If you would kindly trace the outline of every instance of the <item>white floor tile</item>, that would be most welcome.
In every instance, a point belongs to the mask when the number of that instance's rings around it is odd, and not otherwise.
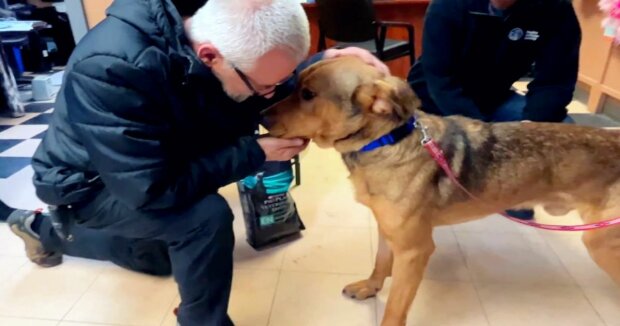
[[[441,281],[452,281],[471,282],[472,280],[470,273],[466,264],[465,258],[461,250],[454,233],[450,227],[435,228],[433,237],[436,245],[436,249],[429,262],[425,275],[426,279]]]
[[[569,113],[591,113],[588,109],[587,104],[577,100],[572,100],[567,107]]]
[[[608,326],[620,326],[620,287],[616,286],[611,286],[607,287],[582,287],[586,296],[595,309]]]
[[[364,301],[357,301],[344,297],[341,293],[343,287],[347,284],[360,279],[366,275],[340,275],[317,273],[282,272],[280,278],[270,319],[269,326],[313,326],[328,325],[351,326],[367,326],[376,325],[375,301],[374,297]]]
[[[423,280],[416,296],[409,311],[407,322],[407,326],[419,325],[420,326],[432,325],[443,326],[477,326],[488,325],[485,315],[473,284],[460,282],[445,282],[430,280]],[[391,285],[391,281],[387,281],[385,288],[379,294],[377,301],[377,311],[378,323],[382,320]]]
[[[575,233],[541,232],[541,234],[546,240],[567,269],[570,274],[580,286],[587,287],[616,288],[620,293],[620,289],[604,271],[598,267],[594,261],[590,257],[585,246],[581,240],[581,232]]]
[[[6,223],[0,223],[0,257],[6,257],[21,258],[25,259],[26,257],[23,241],[18,237],[14,235]]]
[[[62,265],[52,268],[42,268],[30,263],[26,264],[11,277],[0,284],[0,316],[44,319],[61,320],[65,315],[91,285],[102,270],[99,265],[80,260],[67,259]]]
[[[181,297],[177,296],[172,303],[168,308],[166,311],[166,316],[161,326],[177,326],[177,321],[176,317],[174,313],[174,309],[178,307],[180,304],[180,298]]]
[[[305,231],[303,238],[291,244],[286,250],[284,259],[283,270],[290,271],[303,271],[356,274],[366,274],[372,271],[370,230],[362,228],[341,228],[315,227]]]
[[[25,113],[25,115],[19,118],[10,118],[0,117],[0,126],[13,126],[18,125],[39,115],[41,113]]]
[[[63,320],[71,321],[125,325],[159,326],[167,313],[166,310],[177,295],[177,287],[172,278],[152,277],[124,270],[117,267],[109,267],[102,272],[92,285],[75,304]]]
[[[28,263],[28,259],[24,257],[0,256],[0,283],[5,281],[10,278],[16,273],[27,263]]]
[[[0,157],[31,157],[33,156],[41,141],[40,139],[27,139],[5,151],[0,153]]]
[[[580,288],[573,286],[560,286],[547,284],[527,285],[501,284],[484,284],[476,286],[490,324],[494,326],[547,326],[551,325],[574,326],[603,326],[603,322],[588,301]]]
[[[276,271],[240,270],[235,270],[234,274],[232,290],[229,308],[229,314],[235,325],[240,326],[266,326],[268,323],[273,301],[278,283],[280,272]]]
[[[0,180],[0,199],[9,206],[14,208],[34,210],[40,208],[47,208],[47,205],[42,202],[36,195],[36,192],[32,180],[34,172],[30,165],[6,179]]]
[[[515,234],[466,233],[456,232],[457,239],[464,251],[466,261],[474,280],[478,283],[502,283],[525,284],[557,284],[566,285],[575,284],[573,280],[550,247],[542,238],[533,235]]]
[[[370,209],[354,200],[354,190],[348,180],[344,180],[324,195],[326,196],[318,203],[317,211],[318,210],[316,226],[333,227],[370,227],[370,220],[373,219]]]
[[[434,228],[434,239],[436,246],[435,251],[431,257],[424,276],[425,279],[440,281],[447,281],[472,282],[471,276],[460,248],[453,231],[450,226],[443,226]],[[373,264],[378,246],[378,231],[373,229],[371,232],[372,244],[372,252]]]
[[[283,244],[269,249],[265,249],[258,251],[251,247],[245,240],[245,232],[242,233],[236,232],[236,241],[234,255],[234,260],[235,268],[242,269],[265,270],[278,270],[282,267],[286,248],[291,244]]]
[[[33,319],[14,318],[4,317],[0,317],[0,325],[11,326],[58,326],[58,321],[49,320]]]
[[[481,219],[459,224],[452,225],[453,229],[457,232],[493,233],[495,234],[499,233],[511,233],[520,234],[524,232],[519,228],[520,225],[505,218],[501,216],[497,215],[493,215]]]
[[[63,321],[57,326],[115,326],[117,325],[103,324],[97,324],[85,323],[77,322]],[[172,325],[175,326],[177,325]]]
[[[10,128],[0,132],[0,139],[29,139],[37,135],[46,130],[47,130],[48,126],[46,125],[17,125]]]

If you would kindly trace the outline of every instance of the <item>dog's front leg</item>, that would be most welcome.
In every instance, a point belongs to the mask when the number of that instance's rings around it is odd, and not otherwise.
[[[392,274],[393,279],[382,323],[381,326],[403,326],[406,324],[407,314],[421,282],[429,259],[435,248],[432,236],[432,226],[419,220],[414,222],[412,217],[409,222],[409,227],[403,228],[395,237],[388,240],[388,244],[392,249],[394,256],[394,260]]]
[[[374,296],[382,289],[385,279],[391,275],[393,260],[392,252],[380,231],[379,232],[379,236],[378,249],[376,255],[374,270],[368,279],[362,280],[348,285],[343,289],[343,294],[355,299],[362,300]]]

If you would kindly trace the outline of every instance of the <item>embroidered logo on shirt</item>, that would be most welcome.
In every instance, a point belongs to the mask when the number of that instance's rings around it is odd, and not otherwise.
[[[524,39],[530,41],[536,41],[540,36],[538,31],[527,31],[525,34],[525,35]]]
[[[517,41],[521,39],[524,35],[524,31],[520,28],[515,28],[511,30],[508,35],[508,38],[513,41]]]

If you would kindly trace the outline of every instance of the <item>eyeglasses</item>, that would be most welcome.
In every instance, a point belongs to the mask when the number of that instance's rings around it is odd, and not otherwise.
[[[247,87],[252,93],[253,96],[267,96],[272,94],[276,92],[276,87],[286,83],[294,77],[294,73],[288,76],[282,81],[275,84],[266,86],[262,86],[260,91],[255,88],[250,80],[248,76],[235,66],[232,66],[234,70]]]

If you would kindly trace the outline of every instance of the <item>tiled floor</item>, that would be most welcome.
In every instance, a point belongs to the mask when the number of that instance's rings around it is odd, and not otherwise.
[[[438,228],[435,232],[437,247],[411,310],[408,325],[454,326],[481,325],[571,326],[620,325],[620,289],[589,258],[577,234],[561,234],[533,230],[496,217],[456,226]],[[303,185],[292,191],[307,229],[300,240],[265,251],[256,252],[245,243],[240,204],[234,187],[223,188],[222,193],[229,201],[237,217],[234,225],[237,236],[233,290],[229,312],[237,325],[245,326],[342,326],[378,325],[384,310],[390,282],[377,298],[358,303],[340,295],[344,284],[366,277],[371,270],[377,243],[376,224],[367,209],[354,202],[345,169],[336,153],[312,147],[302,155]],[[42,270],[28,262],[23,253],[22,245],[4,225],[0,225],[0,326],[95,326],[99,325],[138,326],[175,326],[172,310],[179,300],[173,279],[146,276],[123,270],[107,263],[68,258],[60,267]],[[28,208],[40,207],[31,185],[32,171],[25,156],[30,155],[38,142],[33,137],[45,130],[46,125],[27,124],[0,130],[0,139],[13,140],[0,149],[0,161],[14,159],[15,171],[0,177],[0,199],[15,207]],[[578,217],[551,218],[540,215],[544,223],[574,223]],[[49,110],[41,108],[24,121],[45,121],[40,114]]]

